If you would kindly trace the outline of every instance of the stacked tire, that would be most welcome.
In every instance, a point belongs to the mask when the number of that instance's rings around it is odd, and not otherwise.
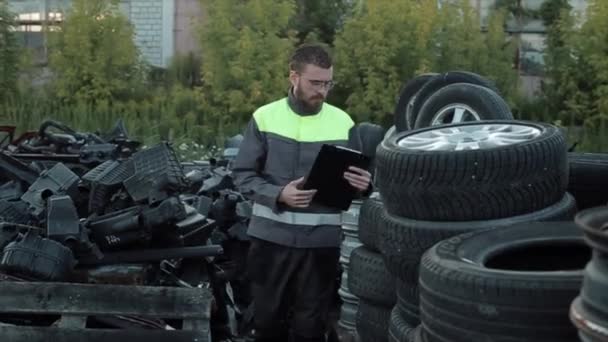
[[[575,220],[577,224],[585,234],[585,239],[589,246],[593,248],[593,257],[585,268],[583,284],[580,293],[572,303],[570,310],[570,318],[573,324],[578,329],[580,340],[584,342],[593,342],[608,341],[608,286],[608,236],[606,232],[608,228],[608,207],[602,206],[584,210],[578,213]]]
[[[503,100],[493,82],[477,74],[464,71],[451,71],[441,74],[433,73],[421,74],[406,82],[400,91],[399,97],[394,112],[394,121],[395,131],[399,132],[426,127],[470,121],[492,120],[494,119],[505,120],[514,119],[507,103]]]
[[[382,206],[378,199],[371,197],[365,201],[361,207],[359,219],[359,238],[363,245],[353,250],[350,259],[350,264],[348,270],[348,288],[359,300],[356,322],[357,334],[361,342],[377,342],[388,341],[388,327],[391,311],[396,302],[395,281],[386,268],[382,255],[378,252],[377,243],[378,218],[382,211]]]
[[[351,256],[356,248],[364,244],[359,240],[359,235],[364,234],[363,241],[367,238],[371,231],[369,213],[368,209],[371,202],[363,203],[358,199],[353,201],[348,211],[342,214],[342,229],[344,238],[342,244],[340,261],[342,269],[341,285],[338,293],[341,298],[342,302],[339,324],[342,328],[351,331],[355,330],[357,321],[372,316],[377,324],[386,324],[379,321],[382,315],[373,313],[373,308],[364,299],[363,309],[359,311],[359,297],[350,291],[348,277],[351,261]],[[385,133],[384,128],[378,125],[365,122],[354,125],[349,132],[348,147],[358,151],[371,159],[371,170],[374,163],[376,148],[382,140]],[[363,268],[371,267],[373,271],[378,271],[374,266],[378,267],[383,265],[374,264],[374,260],[365,258],[361,249],[355,256],[355,274],[359,274]],[[365,289],[356,287],[355,292],[374,297],[374,293],[368,293]],[[367,242],[371,251],[376,251],[375,246],[368,238]],[[354,282],[368,289],[364,281],[358,279]],[[362,233],[360,227],[360,216],[363,214]],[[368,335],[378,336],[371,331]],[[368,265],[371,261],[372,265]]]
[[[395,134],[386,138],[377,148],[376,184],[383,204],[377,227],[377,246],[389,271],[396,279],[397,304],[392,312],[389,327],[390,341],[417,341],[424,333],[418,326],[425,313],[420,311],[419,267],[422,255],[437,243],[461,234],[539,221],[552,221],[571,220],[576,211],[574,199],[566,190],[568,179],[567,148],[565,138],[557,127],[545,124],[510,120],[496,120],[433,126]],[[426,341],[449,341],[449,338]]]
[[[568,342],[577,340],[577,330],[570,324],[568,316],[570,304],[578,293],[583,279],[583,270],[591,255],[591,251],[585,244],[581,233],[573,222],[544,222],[524,223],[511,226],[462,234],[440,242],[434,246],[423,255],[420,268],[420,304],[421,320],[420,335],[425,342],[513,341]]]
[[[338,293],[342,302],[340,316],[338,323],[340,327],[348,331],[354,331],[356,326],[356,319],[359,303],[359,299],[348,289],[348,273],[351,257],[353,250],[362,245],[358,237],[359,225],[358,227],[361,205],[361,201],[354,200],[348,210],[342,214],[342,232],[344,237],[341,244],[339,261],[342,272],[341,275],[340,287]]]

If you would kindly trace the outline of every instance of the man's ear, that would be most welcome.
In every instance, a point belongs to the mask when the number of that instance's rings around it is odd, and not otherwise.
[[[292,70],[290,70],[289,76],[289,80],[292,86],[292,87],[296,87],[297,83],[298,83],[298,79],[299,75],[296,71]]]

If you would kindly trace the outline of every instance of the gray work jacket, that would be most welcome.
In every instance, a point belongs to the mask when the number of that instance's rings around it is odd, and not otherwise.
[[[292,99],[286,97],[268,104],[256,110],[247,128],[232,170],[235,183],[241,193],[255,202],[248,230],[249,235],[260,239],[287,246],[303,248],[326,247],[339,247],[341,241],[340,222],[340,210],[312,204],[307,208],[290,208],[277,202],[283,186],[294,180],[307,175],[321,147],[325,143],[346,146],[348,139],[348,132],[354,124],[348,114],[334,106],[325,103],[317,114],[298,114],[290,105]]]

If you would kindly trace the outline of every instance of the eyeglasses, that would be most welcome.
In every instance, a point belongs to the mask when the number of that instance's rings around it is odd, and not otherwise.
[[[313,87],[317,89],[324,88],[328,90],[330,90],[334,87],[335,83],[335,82],[331,80],[327,81],[317,80],[313,80],[305,78],[302,78],[308,81]]]

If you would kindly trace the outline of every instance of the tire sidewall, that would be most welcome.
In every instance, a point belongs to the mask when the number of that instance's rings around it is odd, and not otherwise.
[[[429,97],[425,102],[419,112],[414,125],[415,128],[426,127],[430,126],[440,112],[451,105],[460,104],[468,106],[476,113],[480,120],[512,120],[513,118],[505,102],[500,109],[493,105],[490,98],[497,101],[505,101],[491,90],[477,85],[462,83],[455,83],[441,89]]]
[[[451,71],[436,76],[427,82],[420,90],[417,94],[416,98],[413,102],[412,109],[412,114],[416,121],[421,109],[428,98],[434,94],[435,92],[444,87],[454,83],[464,83],[473,84],[492,89],[497,93],[499,93],[493,82],[477,74],[463,71]]]

